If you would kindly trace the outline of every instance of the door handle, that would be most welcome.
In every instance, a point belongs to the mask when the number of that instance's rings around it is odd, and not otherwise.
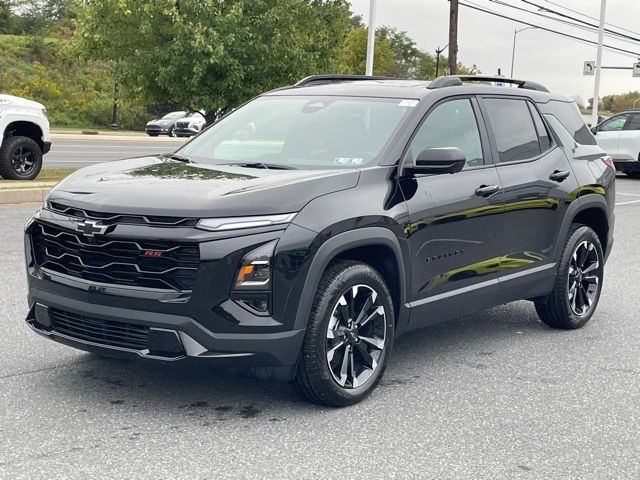
[[[492,185],[488,186],[486,185],[482,185],[476,189],[475,192],[476,195],[484,197],[488,197],[496,193],[500,190],[500,186],[496,185]]]
[[[550,180],[558,182],[562,182],[563,181],[570,176],[570,172],[568,171],[563,171],[555,170],[549,177]]]

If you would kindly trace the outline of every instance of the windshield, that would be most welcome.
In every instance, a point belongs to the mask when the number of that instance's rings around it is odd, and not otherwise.
[[[298,167],[334,168],[360,166],[366,164],[376,157],[406,114],[419,101],[413,100],[372,98],[304,96],[269,96],[256,99],[224,118],[180,149],[179,154],[197,162],[213,164],[246,163],[265,163]]]
[[[165,119],[168,119],[181,118],[185,116],[187,112],[181,111],[177,112],[172,112],[167,114],[163,117],[161,118]]]

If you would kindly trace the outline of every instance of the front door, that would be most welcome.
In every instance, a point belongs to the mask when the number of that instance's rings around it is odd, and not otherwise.
[[[499,271],[503,221],[499,178],[491,159],[486,133],[480,116],[476,99],[472,97],[456,97],[442,101],[430,110],[411,140],[404,161],[413,162],[418,153],[427,148],[440,147],[456,147],[463,151],[468,161],[461,173],[419,176],[405,181],[402,188],[408,205],[410,221],[405,230],[409,240],[411,252],[411,324],[417,327],[466,312],[457,295],[482,282],[490,282],[498,277]]]
[[[624,113],[610,118],[598,125],[596,135],[595,135],[598,145],[609,155],[615,159],[620,158],[619,147],[620,134],[624,127],[629,117],[629,113]]]

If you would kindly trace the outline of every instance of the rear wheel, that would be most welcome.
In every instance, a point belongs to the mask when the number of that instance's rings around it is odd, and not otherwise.
[[[551,327],[563,329],[574,329],[582,327],[589,321],[596,309],[601,292],[604,270],[602,246],[598,237],[592,229],[584,225],[574,224],[570,230],[560,261],[553,292],[546,297],[536,302],[536,310],[541,320]]]
[[[0,148],[0,176],[9,180],[32,180],[36,178],[42,167],[42,152],[37,142],[28,137],[20,136],[12,136],[4,139]]]
[[[349,261],[337,261],[330,266],[322,277],[313,305],[293,386],[300,393],[313,402],[335,407],[342,407],[357,403],[370,394],[382,377],[392,348],[395,322],[391,296],[383,279],[373,268],[365,264]]]

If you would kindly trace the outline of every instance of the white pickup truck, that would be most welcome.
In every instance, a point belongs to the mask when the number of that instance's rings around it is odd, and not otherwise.
[[[15,96],[0,94],[0,177],[5,179],[18,180],[31,180],[37,177],[42,167],[43,156],[51,149],[49,126],[45,107],[40,103]]]

